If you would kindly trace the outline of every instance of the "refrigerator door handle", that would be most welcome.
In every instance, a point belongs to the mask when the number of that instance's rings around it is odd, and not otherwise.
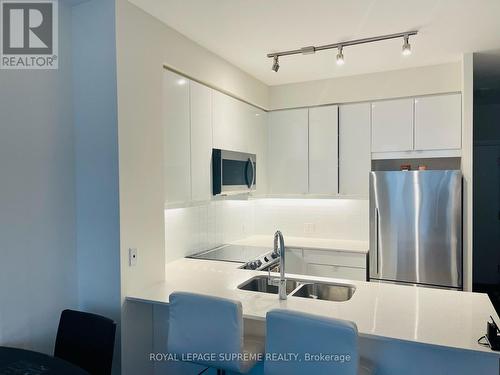
[[[376,274],[379,275],[379,229],[379,209],[377,208],[375,208],[376,231],[375,233],[376,247]]]

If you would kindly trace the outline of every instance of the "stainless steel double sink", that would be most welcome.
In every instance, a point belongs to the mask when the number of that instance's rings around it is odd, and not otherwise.
[[[349,300],[355,292],[355,286],[344,284],[338,284],[304,280],[298,279],[287,279],[286,284],[286,289],[287,295],[297,297],[340,302]],[[269,277],[264,275],[260,276],[257,276],[250,279],[238,286],[238,289],[249,291],[276,294],[278,294],[278,287],[268,283]]]

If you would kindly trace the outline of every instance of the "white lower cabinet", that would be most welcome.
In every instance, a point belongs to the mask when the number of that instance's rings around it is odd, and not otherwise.
[[[307,274],[322,277],[340,278],[345,279],[355,280],[366,281],[366,269],[359,268],[330,265],[309,263],[307,265]]]
[[[366,281],[366,274],[367,254],[356,252],[333,250],[321,250],[309,249],[287,248],[286,255],[286,273],[312,276],[338,278],[354,280]]]
[[[287,273],[301,274],[305,274],[306,270],[306,266],[304,261],[303,250],[295,248],[286,248],[286,264],[285,268]]]

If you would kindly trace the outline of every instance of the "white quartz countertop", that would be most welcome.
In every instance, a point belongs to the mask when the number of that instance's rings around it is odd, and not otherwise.
[[[360,335],[402,340],[500,355],[477,343],[477,339],[483,335],[489,315],[500,321],[487,295],[483,294],[389,284],[375,283],[294,275],[286,276],[302,279],[326,281],[353,285],[357,289],[350,300],[343,302],[323,301],[290,296],[284,301],[279,301],[278,295],[240,290],[236,287],[256,275],[266,275],[265,272],[238,269],[238,264],[226,262],[191,259],[180,259],[168,264],[166,268],[166,280],[152,285],[145,289],[128,293],[127,300],[158,304],[168,304],[170,294],[175,291],[184,291],[234,299],[241,301],[245,318],[264,320],[268,311],[277,308],[289,309],[356,322]]]
[[[333,250],[347,252],[368,253],[369,247],[368,241],[346,240],[342,240],[323,238],[299,237],[285,236],[285,246],[291,248],[302,248],[322,250]],[[254,235],[241,240],[231,242],[231,244],[236,244],[250,246],[271,247],[273,243],[273,235]]]

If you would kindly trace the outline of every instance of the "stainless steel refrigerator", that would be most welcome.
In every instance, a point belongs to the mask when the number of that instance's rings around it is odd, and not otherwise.
[[[450,170],[428,170],[424,171],[380,171],[370,172],[370,280],[424,285],[458,289],[462,289],[462,177],[460,171]]]

